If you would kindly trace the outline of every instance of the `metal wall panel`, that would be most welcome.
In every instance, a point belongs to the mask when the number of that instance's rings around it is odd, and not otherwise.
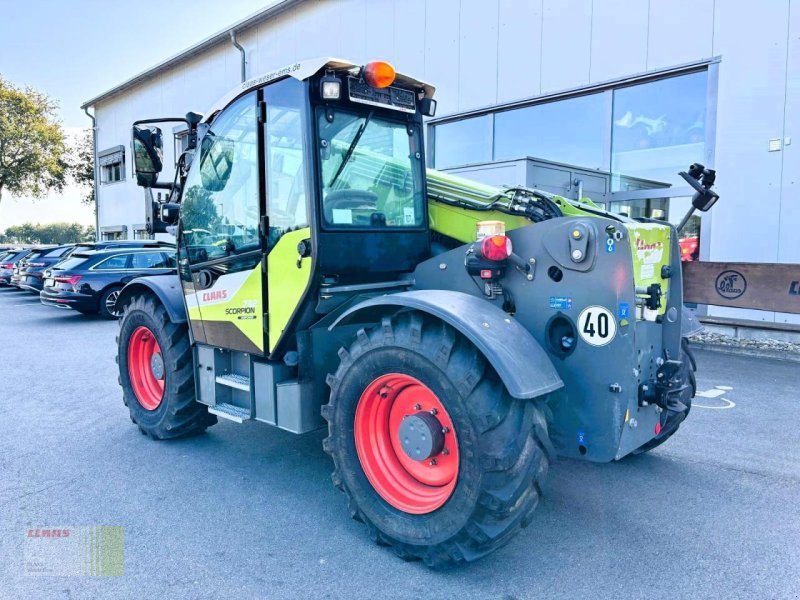
[[[500,103],[539,95],[541,90],[541,56],[542,12],[542,0],[499,0],[498,7],[497,84],[496,102]]]
[[[590,80],[590,51],[592,31],[592,0],[544,0],[543,9],[541,93],[547,93],[588,84]]]
[[[497,72],[497,38],[498,6],[496,2],[486,2],[482,0],[462,0],[460,14],[459,99],[458,110],[467,110],[496,103]]]
[[[778,262],[800,263],[800,0],[791,0],[789,17],[786,86],[785,119],[783,136],[784,142],[791,141],[789,145],[784,144],[782,152],[782,179],[778,242]],[[775,322],[800,324],[800,315],[776,313]]]
[[[593,3],[591,35],[591,57],[590,78],[593,83],[643,72],[646,68],[648,25],[648,3],[641,0],[604,0]]]
[[[712,42],[714,34],[715,0],[649,0],[649,8],[647,70],[659,69],[712,57]],[[716,2],[724,12],[739,13],[743,16],[749,13],[760,11],[758,3]],[[749,39],[746,35],[741,40]],[[771,0],[767,4],[776,3]]]
[[[458,72],[460,39],[458,14],[460,10],[460,0],[427,1],[425,15],[425,52],[426,58],[424,79],[437,87],[436,97],[438,101],[437,113],[441,115],[454,112],[458,109],[459,97],[459,79]]]
[[[394,44],[393,55],[394,65],[399,71],[424,80],[426,59],[425,48],[427,23],[425,18],[426,0],[395,0],[393,25],[394,27],[393,36]],[[437,82],[432,82],[434,86]]]
[[[780,217],[781,176],[783,152],[768,152],[769,139],[782,138],[786,76],[788,1],[777,1],[751,5],[745,10],[736,10],[726,3],[717,3],[714,19],[714,55],[720,55],[715,166],[719,174],[717,187],[722,199],[714,209],[710,238],[711,259],[719,261],[772,262],[778,261],[778,236]],[[774,313],[710,307],[709,314],[768,321],[774,321]]]

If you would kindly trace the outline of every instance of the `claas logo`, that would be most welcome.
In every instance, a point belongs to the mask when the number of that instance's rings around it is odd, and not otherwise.
[[[202,296],[202,302],[209,302],[219,300],[223,300],[227,299],[227,290],[219,290],[215,291],[204,292]]]

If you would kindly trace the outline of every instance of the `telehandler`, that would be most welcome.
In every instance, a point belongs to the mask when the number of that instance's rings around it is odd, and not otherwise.
[[[124,311],[117,345],[120,382],[131,419],[145,435],[158,440],[199,434],[222,418],[237,422],[260,421],[299,434],[328,425],[323,449],[333,457],[333,483],[346,494],[350,515],[366,524],[372,538],[404,557],[436,566],[475,560],[500,547],[532,519],[551,460],[557,455],[602,462],[650,450],[673,435],[689,412],[695,389],[694,364],[684,339],[700,327],[683,305],[679,247],[675,228],[667,223],[612,214],[586,199],[575,201],[529,188],[496,188],[425,169],[423,117],[435,114],[434,88],[379,61],[360,66],[336,58],[301,62],[245,82],[217,103],[208,115],[136,121],[132,139],[137,183],[145,189],[149,231],[176,234],[179,276],[140,278],[125,286],[117,303]],[[164,166],[162,133],[156,122],[184,121],[189,147],[179,156],[173,182],[158,181]],[[707,211],[716,200],[713,171],[696,164],[681,176],[696,189],[692,207]],[[152,189],[167,189],[167,201],[153,201]]]

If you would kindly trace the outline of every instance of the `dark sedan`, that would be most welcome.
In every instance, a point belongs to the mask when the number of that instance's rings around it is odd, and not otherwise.
[[[14,273],[14,269],[19,261],[23,259],[31,253],[31,249],[20,249],[22,248],[8,251],[0,257],[0,286],[10,286],[12,277]]]
[[[75,246],[72,244],[45,248],[33,248],[31,253],[17,263],[18,271],[15,275],[16,282],[13,281],[19,288],[34,292],[38,294],[43,287],[43,274],[46,269],[55,265],[69,255],[73,250]]]
[[[46,305],[75,310],[84,314],[99,314],[105,318],[113,319],[120,316],[115,305],[122,287],[134,278],[149,275],[176,274],[175,251],[170,248],[157,248],[96,250],[84,252],[75,252],[68,258],[49,270],[40,295],[41,302]]]

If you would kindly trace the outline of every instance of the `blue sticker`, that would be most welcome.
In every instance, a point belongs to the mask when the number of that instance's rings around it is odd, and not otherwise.
[[[560,296],[551,296],[549,299],[549,307],[553,309],[568,309],[572,307],[573,301],[572,297]]]
[[[629,310],[629,303],[620,303],[618,311],[618,319],[628,319],[630,315]]]
[[[577,440],[578,444],[583,445],[585,444],[586,440],[586,436],[585,432],[581,431],[577,432]]]
[[[607,238],[606,243],[606,251],[607,253],[611,253],[615,252],[615,240],[612,238]]]

